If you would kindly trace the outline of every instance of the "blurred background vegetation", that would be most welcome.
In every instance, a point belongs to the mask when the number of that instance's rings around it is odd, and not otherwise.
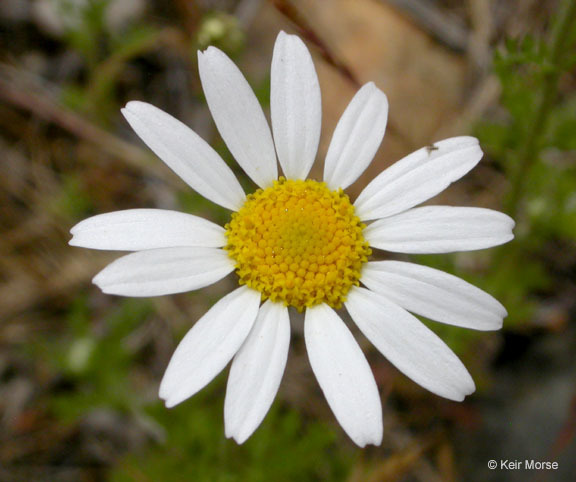
[[[389,481],[575,480],[576,468],[576,326],[576,2],[569,0],[273,0],[4,0],[0,1],[0,481]],[[360,84],[372,80],[387,93],[390,103],[389,129],[371,169],[350,189],[353,198],[372,176],[412,150],[453,135],[477,134],[486,156],[474,171],[433,202],[488,207],[506,211],[517,220],[516,241],[497,249],[444,256],[417,256],[414,260],[455,273],[495,295],[511,313],[500,333],[480,333],[429,323],[462,357],[477,383],[478,391],[459,405],[432,395],[402,376],[357,334],[373,368],[384,403],[385,437],[381,447],[358,450],[338,427],[312,375],[303,346],[301,320],[296,317],[288,366],[277,400],[261,428],[241,447],[223,437],[224,374],[194,398],[169,411],[157,399],[158,384],[172,351],[185,332],[235,281],[231,278],[198,293],[138,300],[103,295],[89,280],[115,256],[68,247],[69,227],[90,215],[128,208],[155,207],[184,210],[224,223],[228,214],[191,191],[137,140],[118,111],[127,101],[138,99],[155,104],[190,125],[222,154],[248,189],[253,189],[228,154],[209,116],[197,75],[196,50],[215,44],[239,63],[264,106],[269,102],[269,64],[275,37],[280,29],[302,35],[313,53],[322,88],[324,113],[320,160],[341,112]],[[560,469],[549,473],[488,471],[488,459],[558,460]],[[311,175],[320,179],[321,165]]]

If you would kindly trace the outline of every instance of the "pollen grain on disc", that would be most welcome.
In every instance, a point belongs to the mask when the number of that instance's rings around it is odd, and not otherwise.
[[[236,270],[241,283],[262,292],[263,298],[293,306],[300,310],[321,303],[326,303],[335,308],[340,308],[351,286],[359,284],[361,269],[371,251],[362,234],[364,226],[354,212],[354,208],[348,197],[342,190],[330,191],[324,183],[311,180],[287,180],[280,178],[272,187],[261,189],[247,196],[247,200],[226,226],[227,244],[225,248],[236,262]]]

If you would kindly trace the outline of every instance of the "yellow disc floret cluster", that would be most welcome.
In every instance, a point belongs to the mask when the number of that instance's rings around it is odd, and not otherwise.
[[[326,303],[335,308],[340,308],[350,288],[359,284],[361,267],[371,252],[362,234],[364,226],[354,212],[354,208],[348,197],[342,190],[330,191],[324,183],[311,180],[287,180],[281,178],[270,188],[260,189],[248,196],[245,203],[226,226],[227,244],[225,248],[236,262],[236,270],[241,283],[261,292],[263,298],[293,306],[300,310],[321,303]]]

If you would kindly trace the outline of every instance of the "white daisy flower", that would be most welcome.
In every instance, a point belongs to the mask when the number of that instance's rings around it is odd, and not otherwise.
[[[513,219],[499,212],[480,208],[437,206],[414,207],[434,196],[472,169],[483,156],[476,138],[458,137],[437,142],[433,148],[422,148],[389,167],[368,184],[353,204],[342,190],[355,182],[372,160],[384,135],[388,110],[387,98],[372,82],[363,86],[350,102],[337,125],[325,161],[323,182],[306,179],[317,153],[321,127],[321,96],[318,80],[309,51],[298,37],[280,32],[274,48],[271,75],[271,131],[257,99],[240,71],[224,53],[212,47],[198,54],[201,81],[213,119],[230,152],[259,189],[247,197],[233,173],[216,152],[193,131],[163,111],[143,102],[129,102],[122,112],[134,130],[152,150],[192,188],[210,200],[234,212],[225,228],[193,215],[158,209],[127,210],[92,217],[73,227],[71,245],[97,249],[136,251],[111,263],[93,279],[105,293],[136,297],[164,295],[200,289],[236,271],[239,287],[216,303],[190,330],[175,351],[159,388],[167,407],[177,405],[201,390],[232,360],[225,402],[225,434],[242,444],[261,423],[275,398],[286,364],[290,335],[288,305],[305,311],[305,341],[312,369],[337,420],[356,445],[381,444],[383,428],[381,402],[373,374],[356,340],[335,310],[344,306],[361,331],[390,362],[421,386],[440,396],[459,401],[475,390],[474,382],[462,363],[446,344],[411,313],[445,323],[478,330],[499,330],[507,311],[496,299],[461,279],[435,269],[399,261],[369,261],[371,247],[398,253],[442,253],[489,248],[512,240]],[[278,177],[277,157],[285,177]]]

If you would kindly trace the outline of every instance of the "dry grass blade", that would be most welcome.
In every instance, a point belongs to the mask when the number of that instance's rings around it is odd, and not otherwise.
[[[15,107],[22,109],[43,120],[56,125],[82,140],[100,149],[107,154],[122,161],[128,165],[137,168],[170,184],[181,186],[174,176],[169,175],[168,170],[163,167],[161,163],[151,162],[152,157],[149,152],[130,143],[99,127],[83,117],[60,105],[53,94],[27,73],[5,64],[0,64],[0,101]]]

